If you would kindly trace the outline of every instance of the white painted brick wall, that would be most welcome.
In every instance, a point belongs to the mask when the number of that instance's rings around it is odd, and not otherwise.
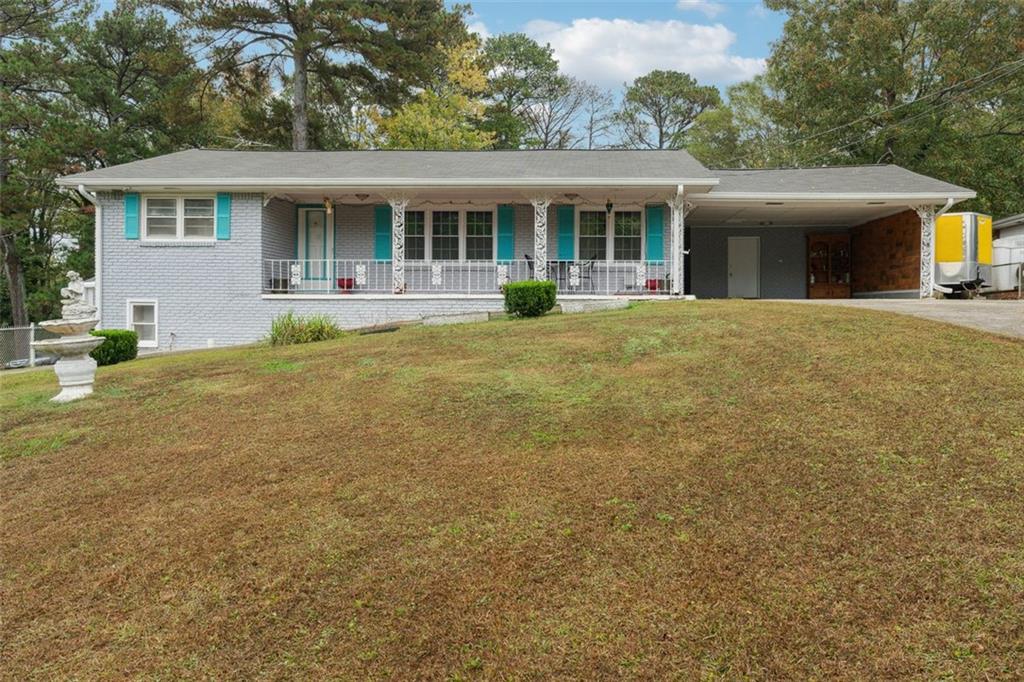
[[[160,348],[169,348],[173,333],[175,348],[206,347],[210,339],[217,346],[253,342],[267,335],[273,317],[290,310],[300,314],[325,313],[347,328],[418,319],[426,315],[499,310],[502,302],[495,298],[386,299],[343,297],[326,300],[262,298],[263,258],[294,258],[295,204],[275,198],[264,209],[261,194],[233,194],[231,239],[203,245],[148,245],[145,241],[124,239],[123,195],[119,192],[104,192],[98,197],[102,205],[102,327],[123,329],[126,324],[126,302],[130,299],[156,299],[159,307],[158,331]],[[374,233],[373,206],[337,206],[335,212],[337,258],[341,259],[373,258]],[[515,204],[515,258],[533,254],[533,208],[528,204]],[[549,258],[557,258],[557,211],[554,205],[549,210]],[[670,252],[669,229],[666,223],[666,253]]]
[[[100,194],[103,222],[101,229],[104,257],[102,265],[102,327],[125,328],[128,299],[157,299],[159,348],[168,349],[174,333],[174,348],[205,348],[209,339],[217,346],[254,342],[267,336],[272,318],[290,310],[300,314],[324,313],[334,318],[342,327],[351,328],[420,318],[427,315],[496,310],[503,306],[499,298],[369,299],[339,297],[328,300],[267,300],[260,295],[263,249],[291,257],[292,244],[267,230],[288,231],[294,223],[294,206],[286,202],[273,200],[265,213],[259,194],[233,194],[231,239],[200,246],[177,245],[157,246],[124,238],[123,195],[117,191]],[[372,207],[355,209],[356,218],[366,229],[350,231],[352,235],[368,232],[369,239],[362,238],[372,254]]]

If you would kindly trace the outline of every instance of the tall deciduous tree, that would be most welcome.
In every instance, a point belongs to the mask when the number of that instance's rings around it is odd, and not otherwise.
[[[57,311],[57,295],[65,263],[76,260],[76,251],[86,251],[75,266],[87,276],[91,274],[92,223],[80,196],[56,188],[55,177],[77,171],[142,158],[206,141],[193,93],[200,74],[187,50],[186,40],[159,11],[123,2],[91,23],[88,5],[50,0],[27,0],[21,5],[34,20],[20,23],[16,32],[6,32],[0,51],[0,73],[4,86],[0,118],[3,138],[1,240],[5,258],[5,281],[8,295],[0,314],[16,323],[51,316]]]
[[[488,148],[493,144],[493,134],[479,129],[478,125],[485,107],[480,97],[487,87],[486,76],[480,65],[479,44],[472,39],[448,50],[445,67],[432,87],[421,92],[414,101],[406,104],[389,116],[374,114],[375,130],[373,136],[377,147],[391,149],[472,150]]]
[[[768,113],[771,103],[770,93],[766,88],[761,75],[753,79],[730,86],[727,91],[728,103],[706,111],[699,115],[685,135],[685,146],[696,158],[709,167],[763,167],[771,165],[784,165],[788,133],[773,123]]]
[[[593,102],[600,92],[595,86],[575,78],[566,77],[555,80],[552,85],[539,94],[538,101],[523,109],[523,117],[527,125],[526,144],[531,147],[545,149],[564,149],[577,146],[582,139],[581,128],[588,103]]]
[[[867,2],[819,2],[815,0],[766,0],[767,6],[790,15],[769,59],[765,83],[776,91],[769,111],[774,122],[790,134],[784,145],[790,161],[803,164],[877,162],[896,163],[926,173],[972,185],[981,194],[973,206],[997,212],[1024,210],[1021,192],[986,191],[986,187],[1024,186],[1022,91],[1024,87],[1024,6],[1016,0],[993,0],[950,3],[938,0],[871,0]]]
[[[30,317],[29,298],[37,288],[36,246],[45,238],[41,229],[59,214],[60,197],[56,196],[52,180],[64,161],[63,149],[74,127],[74,119],[66,102],[67,89],[63,63],[68,54],[69,29],[75,22],[87,20],[88,8],[79,8],[72,0],[11,0],[0,9],[0,134],[0,256],[2,263],[4,297],[0,302],[0,320],[20,326],[28,324]]]
[[[550,46],[543,46],[521,32],[488,37],[484,47],[485,65],[488,73],[491,103],[487,110],[484,128],[496,135],[495,146],[504,149],[513,149],[522,146],[529,127],[525,114],[528,109],[546,100],[560,87],[564,86],[565,78],[559,74],[557,61]]]
[[[591,86],[587,91],[581,115],[581,136],[580,145],[587,149],[595,149],[605,146],[607,138],[614,127],[614,98],[610,92]]]
[[[701,113],[721,104],[720,94],[715,86],[701,86],[688,74],[675,71],[655,70],[627,85],[621,109],[616,118],[621,127],[623,145],[632,148],[662,149],[683,147],[684,135]]]
[[[406,97],[411,87],[422,86],[427,75],[444,58],[437,46],[455,44],[466,37],[461,9],[447,10],[442,0],[405,0],[398,2],[371,0],[161,0],[163,4],[185,17],[189,24],[209,34],[214,46],[210,55],[217,69],[234,70],[249,64],[258,64],[288,77],[291,99],[292,149],[303,150],[309,146],[309,76],[317,78],[322,92],[337,94],[339,101],[356,90],[368,92],[376,103],[397,107]]]

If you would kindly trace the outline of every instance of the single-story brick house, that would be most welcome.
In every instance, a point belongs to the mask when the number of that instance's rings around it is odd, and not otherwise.
[[[286,311],[327,313],[349,328],[439,314],[500,309],[502,284],[531,277],[555,280],[560,297],[699,297],[791,298],[841,296],[929,296],[932,291],[935,214],[976,195],[970,190],[890,165],[754,170],[711,170],[684,151],[402,151],[274,152],[195,149],[60,178],[60,185],[75,188],[96,205],[96,298],[103,328],[136,328],[145,347],[182,348],[250,342],[265,336],[274,317]]]

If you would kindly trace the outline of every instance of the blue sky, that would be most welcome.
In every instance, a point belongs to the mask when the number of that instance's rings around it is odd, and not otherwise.
[[[781,34],[785,16],[768,10],[757,0],[663,0],[659,2],[629,1],[593,1],[477,0],[470,3],[473,13],[468,22],[471,28],[484,35],[509,32],[524,32],[541,42],[552,46],[565,72],[618,92],[623,83],[654,69],[673,69],[688,72],[700,82],[723,87],[749,78],[762,70],[772,42]]]

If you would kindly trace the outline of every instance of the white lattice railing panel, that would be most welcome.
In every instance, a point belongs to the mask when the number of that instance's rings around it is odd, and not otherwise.
[[[318,293],[354,294],[363,293],[394,293],[393,261],[365,259],[331,260],[290,260],[264,260],[262,290],[267,293],[313,294]],[[546,278],[555,282],[559,295],[663,295],[671,291],[671,275],[667,261],[566,261],[550,260],[545,263]],[[404,293],[499,294],[506,283],[535,279],[537,261],[512,260],[508,261],[405,261]]]

